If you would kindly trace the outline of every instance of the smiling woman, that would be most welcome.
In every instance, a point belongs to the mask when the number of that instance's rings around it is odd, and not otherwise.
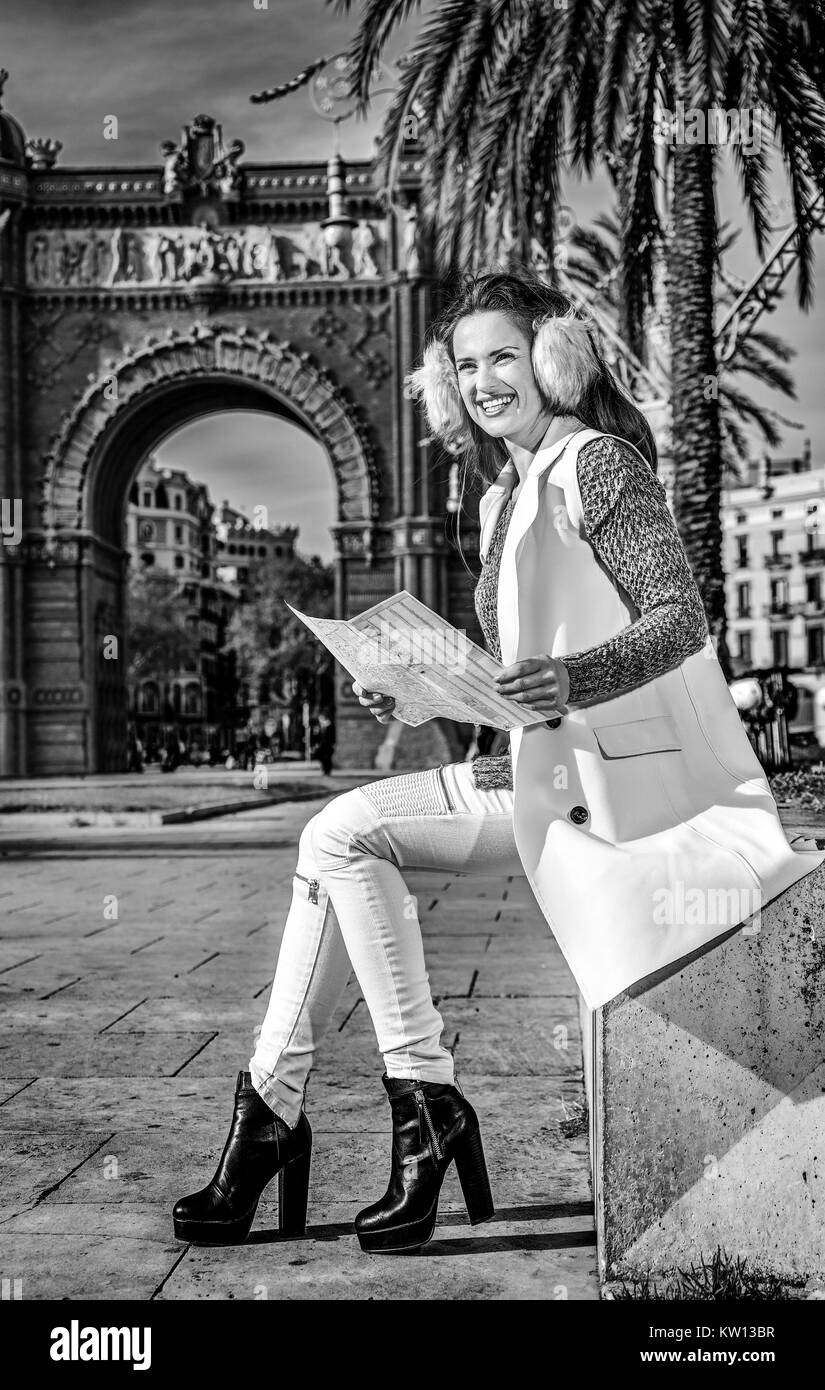
[[[409,378],[437,437],[464,461],[465,478],[488,483],[479,505],[482,580],[475,598],[488,642],[505,664],[500,687],[547,718],[512,731],[513,762],[502,781],[476,780],[478,759],[372,782],[330,799],[300,836],[292,897],[268,1008],[249,1067],[238,1075],[232,1129],[212,1183],[178,1202],[174,1215],[177,1237],[198,1243],[244,1240],[266,1183],[279,1174],[281,1233],[300,1234],[305,1226],[312,1136],[304,1110],[305,1082],[353,968],[384,1059],[393,1130],[390,1180],[384,1196],[357,1214],[355,1227],[363,1250],[388,1253],[419,1248],[434,1234],[441,1184],[454,1161],[471,1223],[488,1220],[494,1210],[477,1114],[456,1082],[454,1054],[442,1044],[443,1020],[432,999],[415,899],[407,890],[405,870],[426,868],[496,876],[524,874],[590,1008],[731,930],[751,911],[755,893],[767,901],[817,866],[821,859],[791,851],[765,778],[739,720],[707,632],[704,610],[655,469],[656,449],[647,422],[611,376],[585,322],[562,296],[539,281],[495,274],[471,281],[432,328],[421,367]],[[662,924],[661,895],[729,905],[722,921],[714,911]],[[389,697],[355,686],[361,702],[382,722],[392,713]]]

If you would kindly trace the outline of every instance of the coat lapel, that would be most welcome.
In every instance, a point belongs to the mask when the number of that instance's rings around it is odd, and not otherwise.
[[[549,446],[540,448],[534,456],[512,513],[502,553],[498,586],[497,612],[499,639],[503,665],[508,666],[517,660],[519,633],[519,599],[517,577],[517,562],[519,545],[537,516],[541,491],[541,482],[547,471],[561,455],[572,438],[582,432],[578,429],[569,433]],[[527,576],[528,589],[532,587]],[[594,436],[599,432],[591,431]]]
[[[517,480],[517,471],[512,460],[508,461],[482,496],[479,503],[479,555],[482,563],[485,563],[490,541],[499,517]]]

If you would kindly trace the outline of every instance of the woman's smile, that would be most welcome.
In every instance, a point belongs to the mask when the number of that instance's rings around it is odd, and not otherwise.
[[[477,403],[487,418],[503,414],[517,399],[515,393],[509,392],[477,399]]]

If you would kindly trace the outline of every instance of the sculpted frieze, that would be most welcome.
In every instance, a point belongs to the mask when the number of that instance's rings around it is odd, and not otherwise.
[[[386,236],[382,222],[360,221],[348,235],[329,241],[321,222],[292,225],[211,226],[205,220],[195,227],[117,228],[107,233],[94,229],[40,229],[29,232],[26,251],[26,282],[32,289],[154,287],[233,282],[271,284],[286,281],[380,279],[386,266]]]

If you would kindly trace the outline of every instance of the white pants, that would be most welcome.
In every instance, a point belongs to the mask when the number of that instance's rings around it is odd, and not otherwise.
[[[272,1109],[292,1127],[297,1123],[316,1050],[329,1025],[352,970],[356,974],[389,1076],[453,1083],[453,1056],[440,1043],[443,1021],[432,1000],[415,897],[408,891],[402,869],[431,868],[492,876],[524,876],[512,831],[512,790],[481,790],[474,787],[471,762],[464,762],[379,780],[336,796],[308,822],[301,835],[291,901],[267,1011],[249,1067],[253,1084]]]

